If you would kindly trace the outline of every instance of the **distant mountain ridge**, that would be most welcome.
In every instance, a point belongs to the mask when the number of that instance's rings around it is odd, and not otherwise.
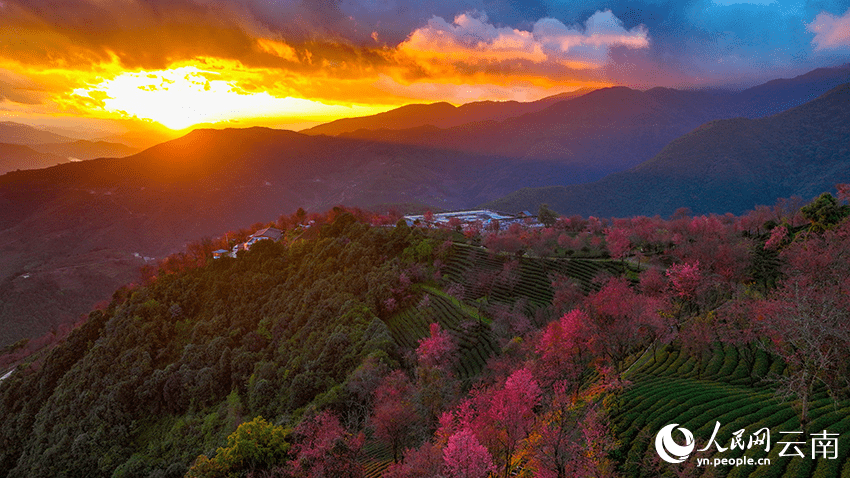
[[[398,127],[387,128],[375,117],[360,118],[361,124],[349,123],[348,131],[335,133],[341,136],[366,140],[435,147],[469,153],[558,162],[566,167],[561,175],[552,178],[551,184],[565,185],[593,181],[611,173],[627,169],[651,158],[671,141],[712,120],[739,117],[757,118],[777,113],[815,98],[837,85],[850,81],[850,64],[834,68],[822,68],[791,79],[776,80],[739,92],[678,90],[667,88],[655,88],[642,92],[625,87],[603,88],[570,98],[562,98],[539,110],[503,119],[483,119],[452,127],[440,127],[425,124],[405,129]],[[344,120],[328,124],[341,125]],[[383,114],[389,116],[399,109]],[[321,131],[322,125],[311,130]]]
[[[33,145],[31,144],[55,143],[72,142],[76,140],[74,139],[26,125],[12,122],[0,122],[0,143],[19,144]]]
[[[72,158],[79,160],[85,160],[104,157],[124,157],[138,152],[141,150],[121,143],[98,141],[77,140],[72,142],[64,143],[47,143],[30,145],[31,148],[39,152]]]
[[[0,175],[16,170],[37,169],[49,167],[69,161],[68,158],[56,155],[38,151],[25,145],[0,143]]]
[[[482,101],[467,103],[456,107],[446,102],[440,102],[429,104],[410,104],[382,113],[361,117],[340,119],[326,123],[301,131],[301,133],[313,135],[321,134],[334,136],[361,130],[399,130],[429,126],[440,128],[448,128],[481,121],[498,121],[543,109],[555,103],[591,92],[594,88],[582,88],[572,92],[566,92],[530,102],[504,101]]]
[[[561,213],[599,216],[668,215],[681,207],[688,207],[695,213],[741,213],[772,198],[800,196],[807,200],[838,183],[850,181],[850,83],[837,87],[810,102],[767,118],[718,120],[710,122],[669,144],[652,160],[589,184],[522,189],[485,205],[499,210],[512,211],[535,208],[543,202]]]
[[[136,153],[140,149],[113,142],[77,140],[27,125],[11,122],[1,122],[0,127],[0,175],[19,169],[40,169],[75,160],[85,160],[102,157],[122,157]]]

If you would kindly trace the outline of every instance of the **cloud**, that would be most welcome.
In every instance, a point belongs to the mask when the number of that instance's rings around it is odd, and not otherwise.
[[[622,46],[637,49],[649,48],[648,32],[642,25],[626,30],[622,23],[610,10],[596,12],[587,19],[583,26],[568,26],[554,18],[539,19],[530,30],[494,26],[484,14],[466,13],[456,16],[451,24],[440,17],[432,17],[424,27],[416,29],[398,48],[399,52],[419,61],[452,63],[458,65],[470,66],[495,63],[534,64],[547,64],[552,67],[565,67],[578,70],[600,68],[608,62],[610,48]]]
[[[43,91],[39,91],[41,88],[29,79],[6,69],[0,67],[0,102],[6,100],[12,102],[29,105],[33,105],[41,103],[47,95]]]
[[[749,84],[802,73],[817,67],[850,60],[847,37],[850,0],[619,0],[428,0],[417,2],[399,0],[91,0],[0,0],[0,110],[105,115],[103,99],[72,94],[74,90],[101,91],[104,83],[126,73],[158,72],[194,66],[208,81],[220,80],[242,96],[266,93],[275,98],[305,98],[330,104],[391,106],[420,101],[445,100],[457,103],[477,99],[533,99],[578,87],[618,84],[641,87]]]
[[[822,12],[817,15],[812,23],[807,24],[807,30],[816,34],[812,42],[816,51],[821,50],[833,50],[846,48],[850,47],[850,9],[843,16],[839,17],[826,12]]]

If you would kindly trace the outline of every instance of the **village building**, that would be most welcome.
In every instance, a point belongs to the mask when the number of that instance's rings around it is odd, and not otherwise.
[[[219,258],[227,255],[235,257],[239,250],[250,250],[251,246],[259,241],[266,240],[279,241],[283,234],[283,231],[273,227],[269,227],[259,230],[252,234],[246,242],[235,244],[231,251],[219,250],[213,252],[213,258]]]
[[[499,230],[504,230],[514,223],[520,223],[524,225],[534,227],[537,217],[525,211],[517,215],[508,214],[485,209],[470,210],[428,214],[427,220],[425,215],[409,215],[403,217],[409,226],[429,226],[448,227],[451,220],[465,229],[475,224],[485,229],[490,229],[498,225]]]

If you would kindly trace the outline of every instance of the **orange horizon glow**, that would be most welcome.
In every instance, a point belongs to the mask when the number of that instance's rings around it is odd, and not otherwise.
[[[273,96],[266,91],[250,92],[242,90],[234,80],[224,80],[228,73],[203,70],[193,66],[180,66],[173,69],[122,73],[89,88],[77,88],[72,94],[98,105],[102,111],[123,116],[155,121],[173,130],[181,130],[200,124],[212,124],[229,122],[297,119],[303,121],[329,121],[341,117],[370,115],[391,109],[396,106],[374,105],[333,105],[301,98]]]
[[[122,71],[113,64],[109,69],[113,74],[86,81],[87,85],[58,95],[56,101],[67,110],[102,119],[116,119],[154,122],[174,131],[182,131],[199,125],[212,126],[282,125],[297,130],[342,118],[365,116],[383,112],[411,103],[429,103],[444,101],[457,105],[475,101],[531,101],[589,86],[598,88],[612,85],[605,82],[550,81],[544,78],[532,78],[515,85],[504,79],[494,81],[484,75],[464,79],[470,83],[456,81],[421,81],[404,83],[387,74],[381,74],[376,79],[357,82],[350,95],[354,99],[358,92],[370,89],[404,91],[406,95],[386,98],[389,102],[375,103],[374,93],[364,102],[343,102],[337,98],[317,100],[299,97],[297,88],[285,88],[277,84],[265,89],[258,85],[266,84],[274,72],[263,69],[249,69],[237,62],[221,59],[206,58],[195,61],[183,61],[158,70]],[[319,83],[334,83],[333,79],[319,78]],[[311,80],[303,78],[292,83]]]
[[[148,126],[153,122],[176,132],[201,125],[217,127],[254,125],[302,129],[341,118],[371,115],[413,103],[448,102],[457,105],[477,101],[531,101],[585,87],[597,88],[615,85],[603,75],[609,48],[645,49],[650,46],[647,31],[640,26],[627,31],[610,11],[594,13],[583,26],[567,26],[553,19],[540,20],[529,31],[495,26],[484,17],[464,13],[449,21],[435,18],[410,33],[406,40],[393,47],[381,44],[377,35],[372,35],[375,45],[361,46],[330,40],[297,43],[255,27],[220,32],[216,54],[205,53],[202,43],[195,54],[181,44],[163,45],[178,52],[128,51],[128,46],[105,49],[95,40],[88,46],[76,43],[46,24],[30,23],[13,34],[10,29],[0,34],[0,40],[21,49],[14,55],[0,49],[0,111],[6,118],[75,117]],[[232,41],[243,41],[241,55],[225,55]],[[169,35],[185,35],[178,28]]]

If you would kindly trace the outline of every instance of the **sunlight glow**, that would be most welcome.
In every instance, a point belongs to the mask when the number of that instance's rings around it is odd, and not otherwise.
[[[92,100],[105,111],[120,114],[124,116],[152,120],[176,130],[203,123],[236,122],[247,119],[300,117],[319,118],[330,118],[367,115],[386,110],[386,107],[355,105],[331,105],[301,98],[272,96],[267,92],[249,92],[239,87],[236,81],[223,79],[223,72],[207,71],[191,65],[166,70],[126,72],[90,88],[81,88],[74,90],[74,94],[88,100]]]

